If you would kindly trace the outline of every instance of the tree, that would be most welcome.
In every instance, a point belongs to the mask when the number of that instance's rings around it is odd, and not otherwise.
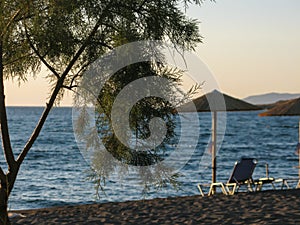
[[[7,165],[7,172],[1,164],[0,173],[1,186],[0,191],[0,224],[9,224],[7,213],[7,204],[9,196],[14,186],[20,167],[38,136],[52,107],[62,98],[65,90],[76,90],[84,72],[89,65],[100,56],[121,44],[135,40],[142,40],[146,39],[163,40],[180,46],[184,49],[192,49],[201,39],[198,33],[197,22],[187,18],[182,11],[182,1],[176,0],[171,1],[167,0],[154,1],[136,0],[123,1],[119,0],[108,0],[104,1],[94,0],[15,0],[11,1],[1,0],[0,5],[0,119],[3,150]],[[4,90],[4,79],[12,78],[20,82],[25,80],[28,74],[36,75],[42,64],[46,66],[49,72],[48,80],[52,87],[52,91],[40,119],[23,149],[18,155],[12,149],[8,130]],[[201,4],[200,0],[185,0],[185,6],[190,3]]]
[[[176,87],[180,82],[183,71],[171,68],[165,68],[162,64],[158,65],[152,62],[142,62],[125,67],[113,75],[113,76],[106,84],[97,99],[97,131],[106,149],[101,149],[100,143],[93,149],[91,178],[96,184],[96,189],[100,188],[104,190],[105,182],[111,173],[118,171],[127,171],[129,166],[138,174],[137,181],[142,181],[143,189],[145,195],[151,186],[160,188],[170,183],[174,188],[178,188],[177,173],[172,173],[172,169],[165,165],[161,163],[173,148],[178,142],[175,130],[178,119],[175,106],[179,106],[183,96],[180,96]],[[126,106],[128,98],[133,98],[133,95],[143,98],[135,103],[130,111],[128,119],[130,130],[123,130],[121,115],[127,111]],[[134,88],[131,82],[142,79],[141,86],[145,90],[154,86],[156,96],[143,97],[139,88]],[[112,120],[112,113],[115,113],[120,120],[115,121],[122,130],[116,134],[116,127],[113,127]],[[126,88],[130,91],[130,97],[126,95],[118,101],[120,92]],[[159,130],[160,121],[153,122],[153,118],[158,118],[162,119],[166,129],[164,134],[163,128]],[[99,139],[94,140],[88,136],[93,133],[86,133],[85,139],[90,140],[94,143]],[[168,81],[165,85],[161,85],[161,77]],[[150,167],[160,163],[159,170]],[[119,140],[120,133],[124,137],[125,143]],[[150,129],[151,124],[157,126],[156,130]],[[112,112],[112,107],[116,107],[115,112]],[[115,158],[119,163],[114,163]],[[164,140],[160,140],[162,136]]]
[[[0,11],[1,9],[0,18],[0,115],[1,133],[3,149],[7,164],[7,173],[4,172],[1,166],[0,171],[0,178],[1,182],[0,193],[0,224],[8,222],[7,215],[7,204],[8,198],[16,179],[20,165],[15,159],[10,140],[9,131],[7,121],[7,116],[5,106],[4,84],[4,80],[11,77],[20,81],[26,79],[25,72],[32,71],[33,73],[38,72],[40,65],[38,58],[35,56],[26,39],[22,34],[20,21],[22,21],[26,16],[26,5],[20,1],[9,2],[4,1],[0,1]]]

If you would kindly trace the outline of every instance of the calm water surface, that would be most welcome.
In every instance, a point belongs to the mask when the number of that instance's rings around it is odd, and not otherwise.
[[[140,187],[133,183],[125,182],[120,183],[113,179],[107,182],[106,189],[106,195],[102,194],[100,200],[95,198],[95,191],[93,183],[87,180],[89,166],[83,158],[77,146],[73,132],[72,123],[72,108],[54,108],[51,113],[40,135],[22,166],[9,203],[10,209],[24,209],[83,203],[115,201],[122,201],[143,198]],[[226,181],[231,172],[234,162],[242,156],[256,157],[259,162],[254,174],[254,179],[265,175],[264,162],[269,162],[270,176],[277,177],[297,177],[298,171],[292,166],[297,166],[298,156],[294,154],[298,136],[298,117],[257,117],[258,112],[232,112],[227,114],[227,123],[225,136],[217,160],[217,177],[219,181]],[[199,113],[200,121],[200,134],[197,148],[186,166],[180,171],[184,176],[179,179],[183,184],[179,192],[170,187],[158,192],[150,191],[147,198],[190,195],[199,194],[195,185],[199,182],[210,182],[210,159],[207,153],[207,159],[200,161],[210,139],[211,113]],[[23,148],[42,112],[43,108],[37,107],[8,107],[8,114],[11,139],[14,150],[18,152]],[[189,145],[189,130],[183,132],[186,136],[186,144]],[[2,152],[0,158],[1,167],[5,165]],[[193,120],[189,128],[193,129]]]

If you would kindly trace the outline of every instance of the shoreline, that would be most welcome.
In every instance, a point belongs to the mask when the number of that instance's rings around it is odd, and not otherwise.
[[[111,224],[208,224],[289,224],[295,224],[300,223],[300,189],[293,189],[291,190],[280,190],[264,191],[252,193],[239,193],[232,196],[226,196],[221,194],[217,194],[213,196],[203,197],[199,195],[182,197],[162,198],[135,201],[117,202],[68,206],[61,206],[48,208],[25,210],[14,210],[9,212],[15,216],[11,218],[12,224]]]

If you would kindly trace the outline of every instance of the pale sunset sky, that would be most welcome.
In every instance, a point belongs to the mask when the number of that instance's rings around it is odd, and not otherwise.
[[[293,93],[300,93],[300,0],[217,0],[215,3],[206,1],[202,7],[190,7],[187,12],[190,17],[197,18],[200,22],[200,33],[204,37],[203,42],[197,49],[196,53],[203,62],[209,67],[218,83],[221,90],[226,93],[238,98],[244,98],[250,95],[261,94],[270,92]],[[50,90],[49,86],[44,78],[47,74],[41,73],[38,78],[34,80],[30,79],[19,87],[17,83],[6,82],[6,101],[7,105],[21,105],[30,106],[45,105]],[[66,106],[72,105],[71,93],[68,93],[61,105]]]

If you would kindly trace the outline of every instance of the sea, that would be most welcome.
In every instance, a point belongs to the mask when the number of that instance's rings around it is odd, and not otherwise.
[[[29,209],[68,205],[135,200],[179,196],[199,195],[197,183],[209,183],[211,179],[211,159],[210,150],[212,117],[211,113],[197,113],[199,124],[187,119],[188,126],[181,127],[184,140],[181,149],[188,149],[193,141],[197,138],[197,143],[191,154],[186,155],[186,151],[180,149],[178,160],[185,159],[184,165],[176,171],[181,175],[177,178],[181,185],[177,188],[167,184],[161,188],[150,188],[145,194],[142,182],[126,179],[117,179],[116,174],[112,174],[106,181],[103,189],[97,193],[94,182],[89,179],[91,169],[89,164],[78,145],[73,129],[72,118],[72,107],[59,107],[53,108],[39,136],[21,167],[16,183],[9,200],[9,209]],[[276,178],[297,178],[298,155],[296,153],[296,145],[298,141],[298,117],[259,117],[260,110],[251,112],[235,112],[219,113],[224,119],[220,127],[224,135],[218,134],[217,173],[217,180],[225,183],[232,171],[235,162],[242,157],[252,157],[257,159],[258,163],[253,175],[254,179],[266,176],[266,162],[269,168],[269,176]],[[12,145],[16,157],[28,140],[43,110],[43,107],[8,107],[7,111]],[[1,151],[0,160],[1,167],[6,170],[5,160]],[[198,137],[193,136],[194,131],[198,131]],[[272,188],[266,185],[265,190]],[[187,112],[186,117],[190,117]]]

